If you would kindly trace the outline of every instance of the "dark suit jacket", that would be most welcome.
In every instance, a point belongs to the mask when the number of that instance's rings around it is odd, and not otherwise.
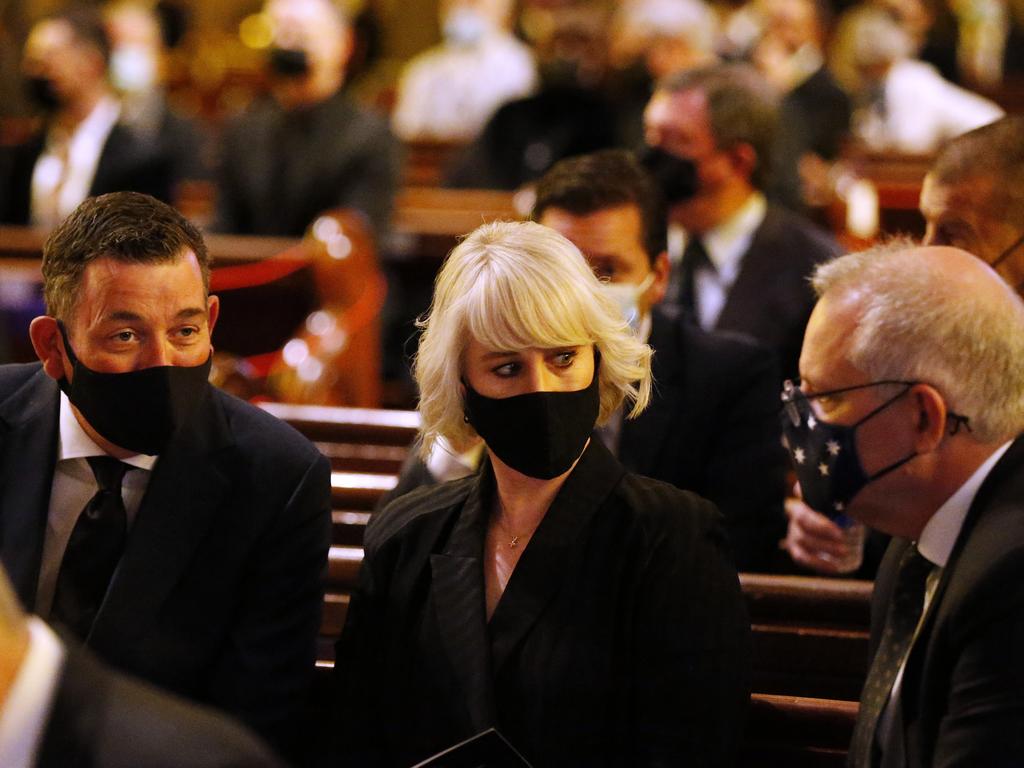
[[[218,193],[219,199],[218,229],[229,233],[292,236],[301,236],[318,215],[331,208],[352,207],[365,213],[379,236],[387,231],[400,172],[400,158],[397,144],[384,118],[359,108],[342,92],[304,111],[286,112],[270,98],[257,104],[229,129],[223,141]]]
[[[69,649],[35,768],[283,768],[283,764],[250,734],[232,721],[208,709],[191,704],[104,668],[84,651]]]
[[[272,417],[211,387],[194,415],[158,459],[129,535],[127,545],[86,644],[104,661],[159,686],[234,714],[277,745],[284,745],[302,706],[313,668],[330,531],[329,464],[304,438]],[[35,363],[0,367],[0,557],[27,609],[34,607],[58,437],[58,388]]]
[[[372,518],[366,537],[366,558],[337,653],[338,765],[408,766],[489,726],[497,726],[534,766],[731,765],[741,737],[749,693],[749,623],[719,514],[709,502],[665,484],[628,473],[598,440],[592,440],[528,544],[489,623],[485,618],[482,549],[494,492],[492,472],[409,493]]]
[[[941,575],[933,601],[906,664],[901,693],[903,741],[909,767],[942,766],[984,766],[988,768],[1019,768],[1024,762],[1024,439],[1018,439],[992,470],[974,500],[950,558]],[[893,593],[897,564],[909,541],[896,538],[891,544],[876,578],[872,609],[872,649],[877,648],[887,608]]]
[[[652,328],[649,343],[655,351],[653,363],[654,395],[648,408],[635,420],[623,420],[618,456],[629,470],[694,492],[713,501],[722,510],[740,571],[765,571],[778,551],[778,542],[785,534],[786,457],[780,446],[778,369],[772,354],[749,339],[732,334],[708,333],[666,311],[656,309],[652,314]]]
[[[801,217],[782,208],[769,205],[765,219],[755,233],[749,249],[743,257],[740,273],[730,290],[715,329],[745,333],[760,341],[776,352],[783,378],[797,378],[798,362],[804,331],[815,301],[808,279],[817,264],[840,254],[840,247],[829,235]]]
[[[166,202],[170,202],[174,182],[172,166],[167,155],[157,148],[137,139],[127,127],[116,123],[111,131],[103,148],[89,192],[90,196],[119,191],[135,191],[148,194]],[[30,222],[31,182],[35,165],[44,148],[46,136],[41,132],[27,143],[6,149],[0,149],[0,223],[26,225]]]
[[[787,130],[798,135],[801,150],[812,152],[827,160],[833,160],[838,156],[843,141],[849,132],[851,105],[849,97],[835,81],[824,65],[784,97],[781,108]]]

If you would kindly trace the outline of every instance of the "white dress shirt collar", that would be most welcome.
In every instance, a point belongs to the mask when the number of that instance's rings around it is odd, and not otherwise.
[[[918,550],[926,559],[942,568],[946,565],[959,535],[969,509],[982,483],[1012,443],[1008,442],[998,448],[971,476],[934,514],[925,526],[917,543]]]
[[[743,255],[747,252],[756,231],[763,221],[767,211],[767,204],[764,194],[755,191],[733,215],[705,233],[701,238],[710,261],[724,282],[731,285],[739,271]]]
[[[0,766],[7,768],[33,768],[56,692],[65,656],[65,650],[56,635],[40,618],[32,616],[28,620],[29,643],[27,653],[5,699],[0,702]]]
[[[60,434],[58,454],[58,461],[107,455],[85,432],[76,418],[67,395],[61,391],[60,398]],[[152,472],[158,457],[141,454],[137,454],[121,460],[127,465]]]

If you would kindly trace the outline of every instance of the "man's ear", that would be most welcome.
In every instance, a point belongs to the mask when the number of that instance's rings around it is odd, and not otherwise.
[[[208,310],[208,330],[211,336],[211,337],[219,315],[219,298],[215,295],[210,295],[207,300]]]
[[[652,265],[652,272],[654,276],[653,282],[647,292],[648,302],[649,306],[653,307],[663,300],[668,288],[671,269],[671,265],[667,251],[662,251],[655,259]]]
[[[942,395],[933,387],[927,384],[915,384],[909,394],[916,417],[914,440],[915,451],[919,454],[925,454],[936,450],[946,435],[948,410]]]
[[[731,148],[728,152],[732,165],[740,175],[747,179],[752,179],[758,166],[758,156],[756,151],[752,145],[741,141]]]
[[[30,323],[29,334],[34,350],[43,365],[44,372],[57,381],[65,377],[65,355],[63,347],[63,342],[56,318],[49,316],[38,316]]]

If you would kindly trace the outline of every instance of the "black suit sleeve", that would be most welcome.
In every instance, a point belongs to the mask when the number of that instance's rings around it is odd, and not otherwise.
[[[210,709],[189,703],[107,669],[83,650],[69,648],[36,763],[37,768],[283,768],[283,764],[255,737],[232,720]]]
[[[965,615],[956,627],[957,640],[962,641],[949,683],[948,706],[939,723],[938,736],[933,752],[935,768],[965,768],[969,766],[988,766],[992,768],[1019,766],[1024,758],[1024,592],[1019,588],[1024,581],[1024,562],[1019,555],[1015,563],[1003,561],[1008,566],[990,574],[986,589],[971,599],[970,618]]]
[[[755,572],[769,570],[780,540],[785,536],[785,517],[783,507],[786,489],[786,457],[780,442],[778,367],[771,352],[760,347],[743,345],[741,355],[736,355],[728,379],[733,387],[717,415],[718,423],[712,425],[715,434],[709,453],[707,486],[703,492],[717,504],[725,516],[725,525],[735,549],[737,566],[740,570]]]
[[[320,627],[327,551],[330,540],[330,467],[326,459],[318,453],[292,490],[283,510],[263,536],[260,558],[254,558],[242,584],[246,586],[235,607],[237,617],[218,663],[212,671],[209,699],[243,720],[287,755],[299,746],[292,743],[309,689],[315,661],[315,641]]]
[[[717,511],[711,503],[701,500],[695,519],[700,529],[694,534],[688,526],[675,526],[654,548],[640,591],[635,620],[635,679],[636,766],[734,766],[744,728],[750,693],[750,628],[736,573]]]

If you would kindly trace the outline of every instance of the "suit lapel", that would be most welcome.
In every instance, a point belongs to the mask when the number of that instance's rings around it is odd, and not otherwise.
[[[57,453],[59,398],[56,382],[40,370],[0,406],[0,538],[0,556],[24,605],[30,610],[34,608],[53,474]]]
[[[559,590],[569,561],[580,535],[614,487],[618,484],[625,471],[600,441],[592,438],[587,449],[555,498],[523,553],[492,616],[489,626],[492,646],[492,661],[495,677]]]
[[[766,305],[765,293],[777,282],[780,255],[765,243],[775,241],[774,232],[777,228],[777,220],[770,205],[764,219],[755,232],[750,245],[743,257],[741,268],[734,284],[728,292],[725,304],[716,324],[715,328],[744,332],[759,338],[764,335],[758,327],[758,318],[750,314],[750,307],[762,307]]]
[[[495,725],[496,716],[489,649],[486,633],[486,608],[484,590],[482,558],[487,516],[486,505],[492,497],[493,478],[486,465],[480,473],[472,491],[467,499],[443,553],[431,555],[432,584],[431,593],[443,646],[462,689],[474,732]]]
[[[194,549],[202,541],[231,487],[230,436],[224,413],[211,387],[190,421],[168,447],[155,467],[127,542],[125,551],[89,637],[89,645],[105,654],[115,654],[145,632],[189,562]]]
[[[652,474],[658,456],[662,454],[662,448],[675,422],[675,414],[683,401],[679,384],[683,377],[685,351],[673,331],[678,321],[656,309],[651,315],[652,323],[649,343],[654,351],[652,370],[654,392],[647,408],[635,419],[623,418],[618,455],[623,464],[633,472],[644,475]]]

